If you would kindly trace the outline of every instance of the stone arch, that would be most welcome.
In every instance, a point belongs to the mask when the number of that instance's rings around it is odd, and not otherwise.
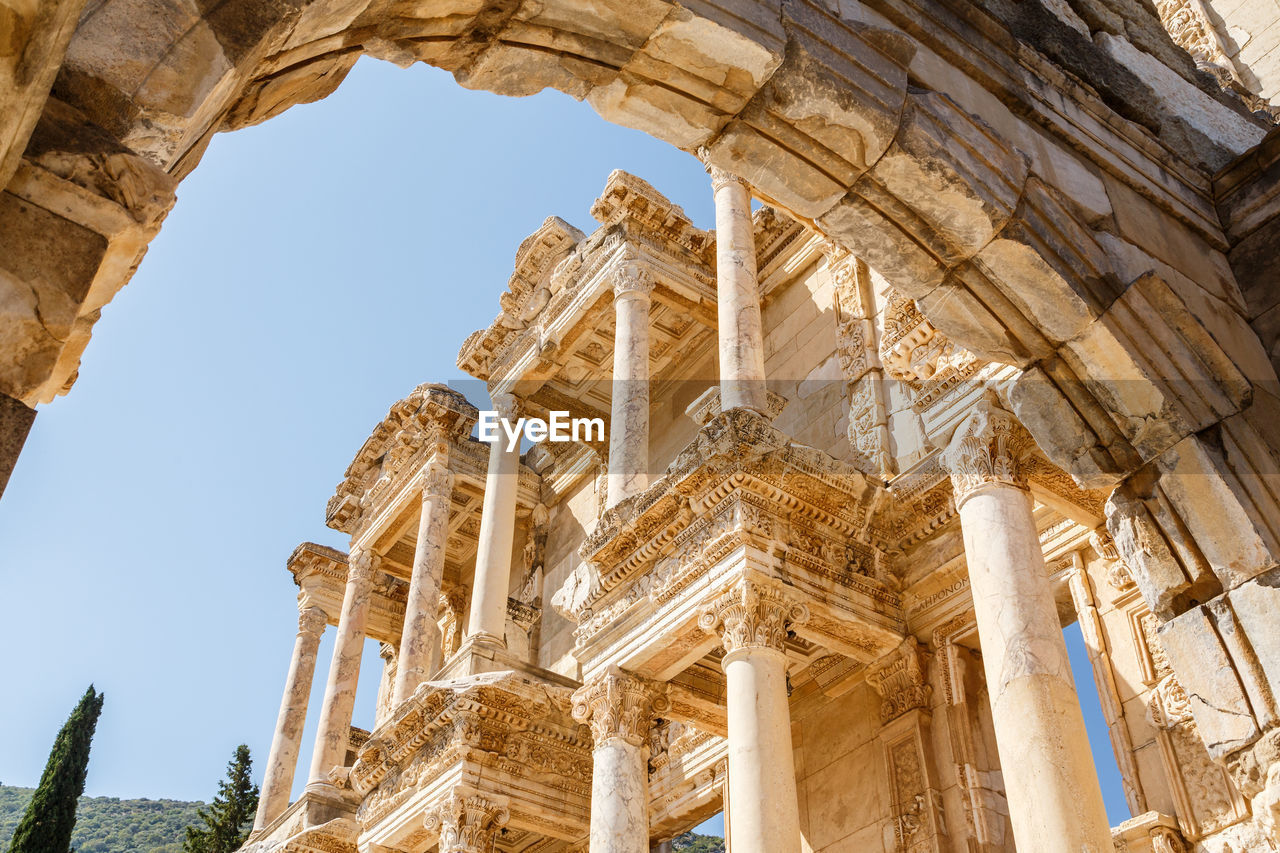
[[[65,0],[31,31],[48,43],[43,69],[66,48],[49,97],[33,83],[20,118],[0,129],[5,180],[0,275],[12,293],[32,293],[39,310],[14,309],[0,356],[0,392],[29,406],[67,391],[98,310],[125,283],[173,202],[176,183],[196,166],[213,133],[254,124],[333,91],[360,55],[445,68],[465,87],[526,96],[549,86],[589,102],[605,119],[645,131],[745,178],[763,196],[866,260],[919,306],[936,327],[976,354],[1025,368],[1009,392],[1011,404],[1044,450],[1085,487],[1119,487],[1110,505],[1110,526],[1155,610],[1172,624],[1273,568],[1280,550],[1276,371],[1241,310],[1241,295],[1223,254],[1229,243],[1214,201],[1210,173],[1260,140],[1263,131],[1245,112],[1203,89],[1186,62],[1150,46],[1171,75],[1156,83],[1124,69],[1122,45],[1108,54],[1087,39],[1076,46],[1096,68],[1097,91],[1083,86],[1081,58],[1018,41],[990,8],[826,0],[373,0],[88,1],[71,36]],[[1197,106],[1180,113],[1159,86],[1173,86]],[[1232,754],[1261,734],[1261,723],[1222,749]],[[1053,12],[1040,26],[1061,29],[1064,13]]]

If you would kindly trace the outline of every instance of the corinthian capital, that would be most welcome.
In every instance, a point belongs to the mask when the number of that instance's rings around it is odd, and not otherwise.
[[[699,626],[708,633],[718,633],[726,652],[731,653],[740,649],[771,649],[782,652],[789,625],[800,624],[808,620],[809,612],[806,606],[795,601],[778,586],[743,580],[703,609],[699,617]]]
[[[508,393],[491,393],[491,399],[495,411],[504,419],[508,421],[513,421],[518,417],[519,407],[519,400],[514,394]]]
[[[575,720],[590,724],[596,746],[600,746],[612,739],[620,738],[633,746],[639,746],[648,743],[654,714],[664,712],[670,706],[660,685],[627,673],[614,665],[574,692],[572,699],[572,714]]]
[[[653,291],[655,283],[651,274],[638,263],[633,261],[628,261],[621,264],[614,272],[612,276],[612,283],[615,299],[630,296],[642,296],[646,297]]]
[[[447,499],[451,496],[454,482],[454,475],[445,465],[438,462],[432,462],[423,471],[422,476],[423,498],[440,497]]]
[[[951,476],[957,507],[979,488],[988,484],[1002,484],[1026,488],[1023,461],[1035,442],[1012,414],[1001,407],[992,392],[988,393],[957,429],[943,456],[943,463]]]
[[[744,180],[732,173],[712,164],[710,160],[710,152],[705,147],[698,150],[697,157],[703,164],[705,169],[711,178],[713,192],[717,191],[727,184],[736,183],[746,185]]]
[[[348,558],[348,580],[363,583],[371,583],[380,564],[381,557],[369,549],[364,548],[353,551]]]
[[[327,617],[324,611],[318,606],[311,606],[299,612],[298,633],[318,637],[322,634],[327,624]]]
[[[493,853],[496,834],[509,818],[509,812],[506,807],[479,794],[466,794],[455,792],[441,804],[428,812],[424,820],[424,826],[429,831],[436,831],[439,835],[438,853]]]

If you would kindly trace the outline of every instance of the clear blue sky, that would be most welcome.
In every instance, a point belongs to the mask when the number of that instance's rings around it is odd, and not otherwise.
[[[200,167],[180,186],[178,203],[134,279],[102,313],[73,392],[42,409],[0,507],[7,570],[0,578],[0,640],[7,649],[0,728],[9,734],[0,756],[0,782],[34,785],[57,729],[89,681],[107,692],[86,787],[90,795],[208,800],[236,744],[246,741],[259,761],[265,757],[296,629],[295,589],[283,564],[301,540],[345,547],[344,537],[324,527],[324,505],[353,455],[390,406],[420,382],[461,379],[453,361],[464,336],[493,320],[519,242],[553,213],[590,232],[589,206],[615,167],[637,173],[675,201],[703,228],[714,222],[708,179],[695,159],[642,134],[607,124],[586,106],[554,92],[519,100],[463,90],[445,73],[419,66],[406,71],[364,58],[336,94],[318,104],[299,106],[261,126],[215,137]],[[355,723],[370,727],[379,662],[370,644]],[[326,632],[311,707],[318,706],[333,640]],[[1115,776],[1104,730],[1094,709],[1095,752]],[[1128,815],[1113,777],[1107,787],[1113,823]],[[316,716],[311,713],[303,745],[309,751]]]

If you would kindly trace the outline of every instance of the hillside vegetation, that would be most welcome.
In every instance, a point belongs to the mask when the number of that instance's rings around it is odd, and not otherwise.
[[[71,843],[76,853],[181,853],[185,827],[197,820],[196,811],[204,803],[145,799],[122,800],[112,797],[81,797],[77,809],[77,820]],[[33,789],[0,785],[0,850],[7,849],[11,837],[33,793]]]

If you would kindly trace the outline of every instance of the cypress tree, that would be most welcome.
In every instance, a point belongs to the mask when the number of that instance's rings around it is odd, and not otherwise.
[[[91,684],[58,734],[38,786],[11,840],[10,853],[69,853],[76,816],[77,801],[83,793],[92,738],[102,707],[105,694],[96,693]]]
[[[219,790],[208,810],[200,809],[197,814],[204,826],[187,826],[183,848],[186,853],[232,853],[241,847],[249,834],[258,804],[259,789],[251,780],[251,761],[249,748],[243,744],[236,748],[232,761],[228,763],[227,778],[219,783]]]

